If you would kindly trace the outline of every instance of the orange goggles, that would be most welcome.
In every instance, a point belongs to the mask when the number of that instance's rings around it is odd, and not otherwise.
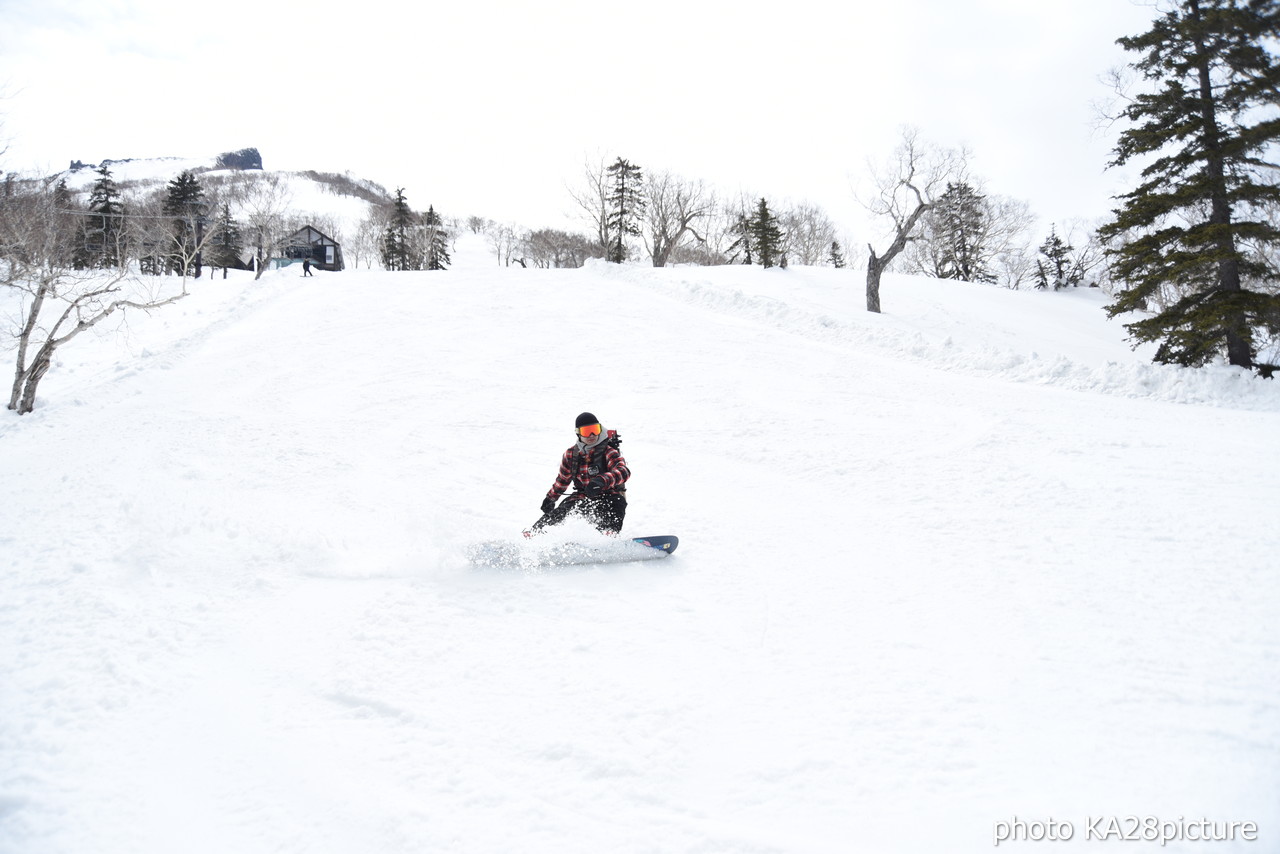
[[[602,430],[601,426],[598,422],[597,424],[587,425],[577,429],[578,435],[584,438],[599,436]]]

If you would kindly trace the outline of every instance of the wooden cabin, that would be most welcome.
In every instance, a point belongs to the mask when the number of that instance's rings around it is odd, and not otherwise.
[[[288,237],[284,242],[282,262],[281,266],[299,262],[309,258],[313,267],[328,271],[340,271],[344,269],[341,247],[337,242],[309,224]]]

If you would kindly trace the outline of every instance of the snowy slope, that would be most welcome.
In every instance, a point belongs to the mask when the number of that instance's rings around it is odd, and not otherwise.
[[[1162,851],[1270,851],[1280,822],[1280,583],[1275,564],[1280,391],[1237,372],[1159,369],[1130,351],[1087,294],[1021,294],[890,276],[883,317],[860,312],[861,277],[843,270],[589,268],[570,272],[507,269],[465,244],[449,273],[272,274],[205,282],[188,301],[68,349],[45,381],[36,413],[0,419],[0,477],[11,486],[0,523],[0,852],[962,852],[990,850],[994,822],[1013,818],[1071,820],[1082,842],[1086,817],[1105,815],[1257,821],[1261,843],[1170,843]],[[632,471],[627,532],[680,534],[681,551],[663,562],[539,572],[475,570],[458,557],[467,542],[513,535],[535,518],[576,414],[587,408],[621,431]]]
[[[198,158],[161,157],[124,160],[109,164],[112,179],[121,188],[127,204],[130,199],[162,190],[183,171],[194,171],[210,197],[215,195],[218,181],[249,182],[275,180],[279,182],[280,206],[287,209],[292,217],[303,221],[316,218],[325,223],[336,223],[339,235],[353,234],[369,213],[371,205],[363,199],[334,192],[332,187],[301,172],[265,170],[216,169],[217,157]],[[70,190],[81,195],[83,203],[99,176],[95,168],[83,168],[59,174]],[[233,198],[230,203],[232,217],[244,222],[251,212]],[[367,187],[369,183],[351,179]]]
[[[217,157],[154,157],[126,159],[106,163],[112,179],[118,185],[146,184],[162,187],[184,171],[203,173],[212,171],[227,172],[233,170],[216,170]],[[54,177],[66,181],[67,187],[74,192],[88,193],[100,176],[96,170],[102,163],[65,171]]]

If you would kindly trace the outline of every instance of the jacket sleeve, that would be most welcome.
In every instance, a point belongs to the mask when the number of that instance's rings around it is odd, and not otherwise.
[[[606,483],[606,490],[612,491],[621,487],[630,478],[630,472],[625,460],[617,448],[608,448],[605,459],[605,470],[602,474]]]
[[[558,475],[547,495],[547,497],[557,500],[562,496],[572,482],[573,475],[572,466],[572,447],[563,454],[560,465]]]

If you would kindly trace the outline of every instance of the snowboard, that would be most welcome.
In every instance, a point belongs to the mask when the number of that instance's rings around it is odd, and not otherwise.
[[[504,541],[492,541],[473,544],[467,551],[468,560],[476,566],[497,567],[534,568],[592,564],[622,563],[663,558],[671,554],[679,544],[676,536],[655,536],[628,539],[606,540],[588,543],[566,542],[545,544],[528,540],[516,542]]]

